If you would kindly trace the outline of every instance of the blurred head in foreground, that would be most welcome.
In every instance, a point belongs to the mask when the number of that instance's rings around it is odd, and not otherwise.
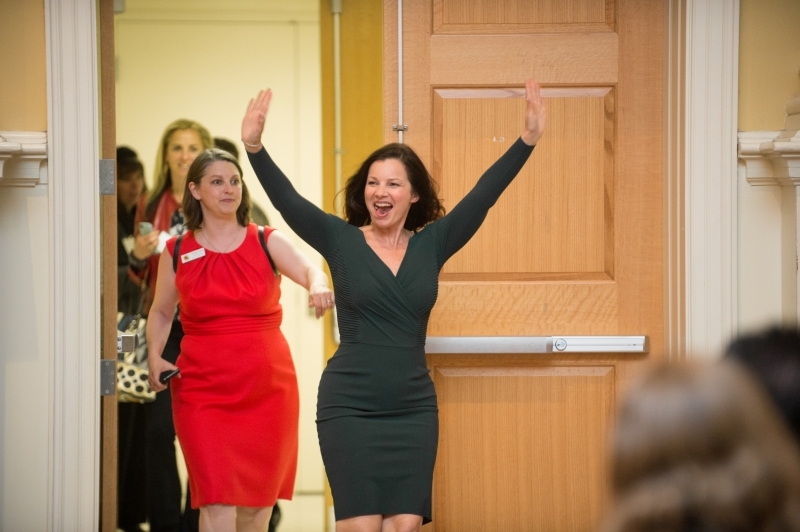
[[[672,364],[656,367],[632,388],[622,405],[613,442],[615,504],[603,527],[603,532],[627,532],[640,531],[731,532],[800,531],[800,454],[785,425],[758,384],[739,366],[727,363],[710,366]]]
[[[787,423],[794,436],[796,442],[800,442],[800,332],[796,329],[789,329],[774,327],[758,333],[742,336],[733,341],[726,350],[726,358],[740,363],[746,367],[764,387]]]

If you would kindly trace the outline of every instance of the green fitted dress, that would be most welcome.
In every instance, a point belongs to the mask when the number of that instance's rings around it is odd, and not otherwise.
[[[269,198],[292,229],[327,260],[333,279],[341,344],[326,366],[319,385],[317,409],[317,429],[323,460],[331,487],[337,520],[363,515],[386,514],[412,514],[422,516],[425,523],[431,520],[432,479],[438,440],[438,410],[435,391],[425,361],[425,345],[428,317],[437,297],[439,273],[446,260],[459,250],[476,232],[491,207],[526,162],[533,149],[518,139],[450,213],[412,235],[396,277],[368,245],[361,230],[333,215],[327,214],[300,196],[264,149],[248,157]]]

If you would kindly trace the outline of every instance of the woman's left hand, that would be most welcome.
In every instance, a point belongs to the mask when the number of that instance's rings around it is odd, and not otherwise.
[[[526,100],[527,104],[525,118],[525,128],[521,136],[523,142],[531,146],[536,144],[544,132],[546,120],[546,109],[540,91],[540,86],[533,78],[526,81]]]
[[[309,308],[314,307],[316,318],[322,317],[328,309],[332,309],[335,305],[335,300],[333,292],[327,285],[312,285],[309,291]]]

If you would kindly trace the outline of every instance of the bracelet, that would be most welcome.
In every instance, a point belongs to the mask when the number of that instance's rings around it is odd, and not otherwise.
[[[247,147],[254,148],[258,148],[261,144],[262,143],[254,144],[250,144],[242,140],[243,144]]]

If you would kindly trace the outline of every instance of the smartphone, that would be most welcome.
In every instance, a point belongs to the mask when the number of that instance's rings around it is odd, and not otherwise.
[[[180,373],[180,368],[175,369],[162,372],[159,376],[159,381],[163,384],[167,384],[168,381]]]
[[[138,227],[139,234],[142,236],[146,235],[152,231],[153,230],[153,226],[151,222],[141,221],[143,222],[139,222]]]

